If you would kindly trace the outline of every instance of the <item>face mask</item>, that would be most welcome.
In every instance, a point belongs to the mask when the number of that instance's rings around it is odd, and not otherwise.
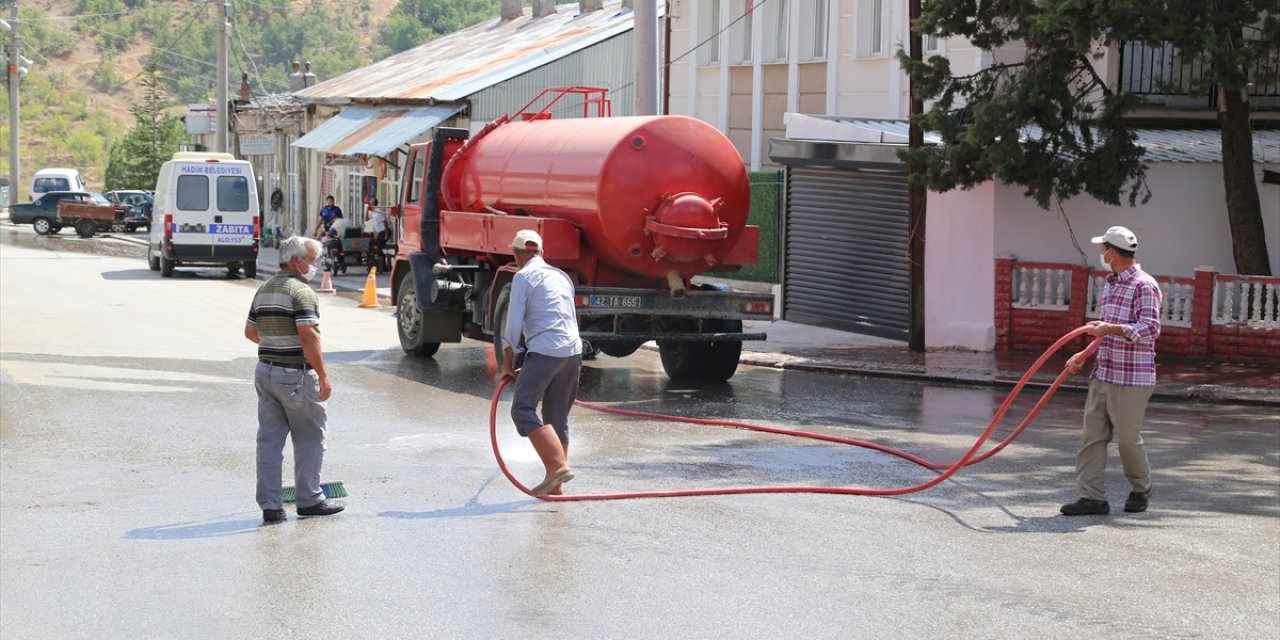
[[[1111,263],[1108,261],[1106,256],[1107,252],[1105,249],[1099,256],[1100,262],[1103,268],[1109,271],[1112,270]]]
[[[309,267],[305,275],[306,280],[309,282],[314,281],[315,277],[318,275],[319,271],[318,265],[312,263]]]

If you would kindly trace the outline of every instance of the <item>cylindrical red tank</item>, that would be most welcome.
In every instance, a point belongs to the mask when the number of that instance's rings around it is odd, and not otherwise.
[[[569,219],[584,236],[584,249],[619,271],[665,279],[673,270],[685,279],[718,265],[740,237],[748,215],[750,188],[744,164],[733,144],[715,128],[700,120],[683,116],[654,116],[539,120],[503,124],[475,142],[452,165],[444,181],[450,190],[447,206],[476,211],[489,206],[508,213]]]

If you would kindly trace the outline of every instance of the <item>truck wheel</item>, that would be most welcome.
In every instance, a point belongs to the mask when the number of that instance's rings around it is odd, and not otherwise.
[[[176,264],[175,261],[167,258],[162,254],[159,259],[161,276],[165,278],[172,277]]]
[[[402,349],[407,355],[431,357],[439,350],[440,342],[425,342],[423,332],[423,315],[418,303],[418,298],[413,277],[411,275],[403,279],[400,288],[397,303],[397,328]]]
[[[52,224],[48,218],[38,217],[32,221],[33,228],[38,235],[48,235],[55,232]]]
[[[148,255],[148,265],[150,270],[155,271],[159,271],[161,267],[159,257],[152,255]]]
[[[617,358],[627,357],[640,348],[643,342],[602,342],[595,346],[599,351],[609,356]]]
[[[726,381],[733,376],[739,363],[742,349],[742,341],[724,341],[705,343],[705,356],[702,362],[702,379],[709,381],[720,382]],[[712,320],[705,324],[711,332],[742,333],[742,320]]]
[[[659,353],[663,368],[670,380],[684,382],[697,380],[701,377],[702,367],[701,362],[705,355],[705,344],[690,342],[670,342],[658,341]]]
[[[78,236],[82,238],[89,238],[93,237],[96,231],[96,223],[90,220],[82,220],[75,225],[75,229]]]

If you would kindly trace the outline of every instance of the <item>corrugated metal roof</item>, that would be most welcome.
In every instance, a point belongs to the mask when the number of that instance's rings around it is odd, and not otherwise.
[[[292,146],[307,148],[339,155],[357,155],[384,156],[464,109],[466,105],[456,104],[416,108],[380,108],[358,105],[346,107],[339,113],[294,142]]]
[[[1146,150],[1144,162],[1193,163],[1222,163],[1221,132],[1217,129],[1205,128],[1185,129],[1135,128],[1138,144]],[[857,119],[838,116],[809,116],[815,118],[832,121],[883,134],[880,143],[907,143],[908,123],[902,120],[874,119]],[[1280,163],[1280,130],[1256,130],[1251,133],[1254,163]],[[940,144],[941,140],[935,132],[925,132],[925,143]],[[1036,127],[1028,127],[1022,130],[1024,137],[1038,137],[1041,131]]]
[[[527,15],[508,21],[497,18],[442,37],[351,72],[293,93],[303,101],[311,103],[340,103],[378,100],[397,101],[433,100],[443,102],[460,101],[481,90],[632,29],[633,10],[620,10],[620,1],[606,2],[603,10],[579,15],[577,3],[557,6],[557,14],[535,19]]]

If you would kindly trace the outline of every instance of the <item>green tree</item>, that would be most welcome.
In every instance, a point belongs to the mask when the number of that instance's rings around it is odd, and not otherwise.
[[[188,140],[185,127],[178,116],[167,111],[171,105],[162,88],[155,67],[151,67],[138,81],[146,88],[143,100],[129,109],[136,123],[124,137],[111,146],[105,178],[105,190],[126,189],[146,189],[155,184],[161,165],[172,157],[182,143]]]
[[[448,3],[437,0],[400,0],[379,30],[381,43],[396,53],[421,45],[438,36],[454,32],[495,17],[499,11],[499,0],[454,0]]]
[[[911,25],[915,33],[964,37],[984,51],[993,52],[1010,43],[1025,43],[1026,57],[1016,62],[996,63],[965,77],[952,74],[948,59],[939,56],[914,64],[901,50],[898,54],[923,99],[934,101],[920,120],[923,129],[940,132],[944,145],[903,153],[905,159],[925,166],[925,183],[936,192],[974,186],[994,177],[1021,186],[1042,207],[1084,193],[1109,204],[1118,204],[1127,191],[1129,204],[1149,198],[1143,154],[1126,116],[1141,104],[1137,97],[1108,86],[1092,64],[1103,46],[1123,42],[1170,43],[1183,60],[1201,63],[1206,71],[1187,88],[1193,96],[1217,88],[1219,98],[1226,205],[1237,272],[1246,274],[1271,275],[1252,157],[1246,87],[1257,78],[1273,78],[1277,71],[1270,63],[1280,49],[1280,0],[995,0],[926,0],[920,18]]]

